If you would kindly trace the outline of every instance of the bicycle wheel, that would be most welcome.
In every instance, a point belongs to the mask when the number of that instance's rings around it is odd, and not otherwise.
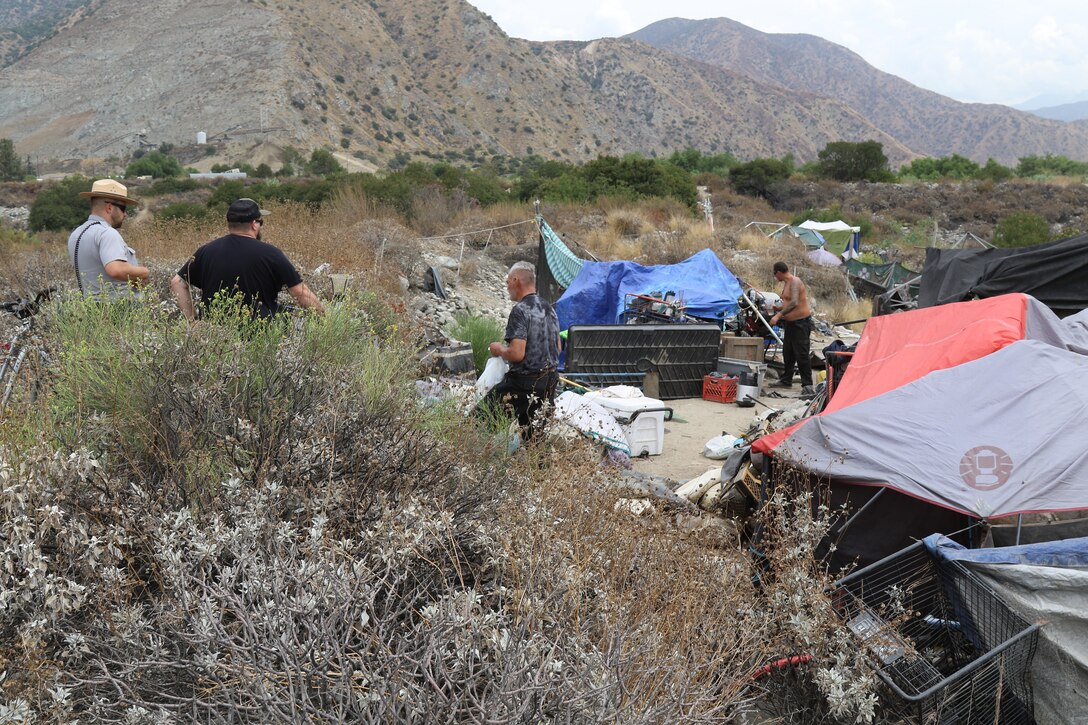
[[[16,349],[10,350],[7,362],[0,371],[0,414],[27,408],[35,403],[42,389],[44,373],[49,359],[43,351],[23,344]]]

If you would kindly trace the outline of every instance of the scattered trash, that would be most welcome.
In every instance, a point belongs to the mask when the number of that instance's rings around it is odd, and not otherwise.
[[[683,497],[696,504],[710,488],[721,481],[721,468],[714,468],[708,470],[703,474],[683,484],[676,489],[676,494]]]
[[[502,381],[509,369],[509,364],[501,357],[493,356],[488,359],[484,370],[476,381],[475,387],[481,397]]]
[[[727,458],[737,446],[746,445],[743,438],[730,435],[723,432],[723,434],[710,439],[705,445],[703,453],[704,457],[714,460],[721,460]]]

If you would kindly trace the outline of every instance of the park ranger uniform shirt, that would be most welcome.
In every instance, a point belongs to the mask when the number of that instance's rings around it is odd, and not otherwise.
[[[139,294],[125,281],[120,281],[109,278],[104,265],[114,261],[126,261],[135,266],[139,265],[135,251],[125,243],[120,233],[105,219],[92,213],[86,221],[74,230],[68,239],[68,256],[77,271],[79,285],[84,296],[97,297],[104,295],[113,300]],[[75,253],[78,239],[78,259]]]

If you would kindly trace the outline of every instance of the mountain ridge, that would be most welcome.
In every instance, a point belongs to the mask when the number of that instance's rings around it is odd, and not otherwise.
[[[673,27],[674,47],[659,48],[645,37],[659,22],[630,37],[579,41],[534,42],[509,37],[488,16],[462,0],[346,0],[339,2],[288,0],[88,0],[29,52],[0,70],[0,137],[12,138],[21,153],[52,159],[118,156],[158,143],[192,144],[200,130],[206,132],[221,157],[242,158],[256,147],[330,147],[341,157],[378,167],[394,159],[423,156],[481,161],[492,155],[538,155],[572,162],[633,152],[659,156],[689,146],[711,153],[730,152],[741,158],[793,155],[800,162],[812,160],[829,141],[879,140],[894,165],[925,155],[986,153],[1006,162],[1014,159],[1008,139],[1020,140],[995,120],[977,124],[981,140],[967,143],[964,105],[921,89],[912,92],[941,112],[925,118],[943,123],[927,134],[911,127],[922,115],[895,122],[887,119],[893,100],[877,98],[866,106],[853,94],[827,95],[843,66],[871,79],[857,87],[876,97],[883,86],[901,90],[906,82],[872,68],[850,51],[812,36],[767,36],[733,22],[730,31],[700,25],[704,48],[699,58],[676,47],[689,25]],[[1026,154],[1037,148],[1078,157],[1067,149],[1088,147],[1088,126],[1059,134],[1061,124],[1022,114],[1013,117],[1031,131]],[[714,42],[736,45],[758,62],[725,64]],[[812,62],[789,74],[789,59],[800,56]],[[940,145],[941,128],[959,129],[957,138]],[[1005,110],[994,117],[1009,123]]]
[[[1088,126],[1067,126],[1004,106],[992,104],[961,103],[874,68],[852,51],[811,34],[766,34],[726,18],[695,20],[672,18],[653,23],[628,36],[669,51],[798,91],[803,90],[841,101],[856,110],[880,128],[920,154],[938,157],[959,154],[981,162],[991,157],[1003,163],[1014,163],[1019,156],[1053,153],[1088,160]]]

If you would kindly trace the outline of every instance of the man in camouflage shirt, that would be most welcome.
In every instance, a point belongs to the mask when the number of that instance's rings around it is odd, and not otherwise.
[[[532,264],[518,261],[509,270],[506,282],[510,299],[517,303],[510,314],[503,341],[490,344],[490,355],[504,358],[511,366],[501,382],[490,390],[481,403],[482,407],[504,405],[516,415],[525,437],[530,438],[533,432],[531,422],[545,401],[553,402],[558,379],[559,331],[558,318],[552,305],[537,295],[535,270]]]

